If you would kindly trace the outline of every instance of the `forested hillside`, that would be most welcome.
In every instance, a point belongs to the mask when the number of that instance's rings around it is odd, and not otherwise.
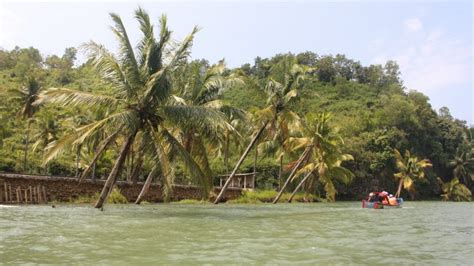
[[[412,178],[413,184],[406,184],[412,197],[430,199],[444,194],[446,199],[463,199],[466,192],[454,192],[458,183],[464,184],[472,190],[474,161],[472,155],[474,130],[461,121],[451,116],[447,108],[433,109],[427,96],[404,86],[396,62],[366,66],[343,55],[318,55],[312,51],[299,54],[278,54],[271,58],[256,58],[254,62],[232,69],[219,62],[213,65],[204,59],[191,61],[186,57],[179,58],[179,63],[170,71],[168,83],[175,106],[194,106],[191,113],[208,108],[219,110],[230,127],[208,123],[202,114],[194,114],[203,119],[203,128],[180,126],[169,130],[196,161],[205,175],[214,177],[213,183],[218,185],[216,176],[230,172],[262,121],[271,115],[267,106],[275,99],[285,99],[285,104],[277,102],[273,105],[283,110],[277,114],[284,114],[277,124],[270,126],[259,142],[256,167],[258,188],[277,188],[288,174],[301,152],[298,141],[302,141],[304,128],[314,121],[330,129],[335,138],[330,141],[340,155],[349,155],[353,158],[338,157],[338,165],[354,173],[347,182],[337,177],[333,179],[338,199],[357,199],[371,190],[397,191],[398,179],[393,175],[403,170],[397,164],[396,150],[403,154],[408,151],[419,160],[428,159],[433,166],[425,168],[425,178]],[[10,172],[78,176],[88,167],[92,177],[107,178],[126,138],[118,135],[92,166],[94,157],[111,132],[104,131],[84,138],[73,134],[93,129],[83,127],[107,117],[112,111],[105,108],[94,108],[91,103],[117,104],[107,98],[96,99],[71,94],[68,90],[77,90],[94,95],[116,96],[117,90],[104,80],[104,66],[93,59],[79,66],[75,62],[77,49],[68,47],[63,55],[44,55],[37,48],[16,48],[12,50],[0,50],[0,171]],[[150,131],[134,135],[140,142],[131,145],[119,178],[144,181],[158,157],[147,150],[145,140]],[[187,184],[201,183],[192,176],[192,166],[169,155],[173,176],[169,181],[157,176],[160,181]],[[330,190],[320,169],[319,176],[304,189],[323,196]],[[185,111],[169,114],[171,121],[185,125],[190,114]],[[255,158],[253,150],[241,167],[242,172],[253,172]],[[275,96],[285,84],[292,88],[279,98]],[[283,180],[278,180],[281,162],[283,166]],[[127,108],[135,108],[130,102]]]

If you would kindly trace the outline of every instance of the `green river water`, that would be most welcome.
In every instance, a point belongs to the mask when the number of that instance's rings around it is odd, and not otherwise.
[[[129,205],[107,205],[103,212],[86,205],[32,206],[0,206],[0,264],[105,264],[109,265],[176,264],[188,265],[203,264],[305,264],[311,265],[356,264],[368,264],[403,265],[409,264],[438,265],[472,265],[474,261],[474,203],[426,202],[406,202],[404,208],[379,210],[362,209],[359,202],[339,202],[338,203],[233,205],[227,204],[213,205],[158,204],[141,206]]]

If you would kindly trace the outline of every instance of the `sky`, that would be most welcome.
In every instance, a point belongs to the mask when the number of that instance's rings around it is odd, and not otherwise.
[[[91,40],[101,43],[114,52],[117,48],[115,37],[110,30],[111,20],[108,13],[115,12],[121,16],[132,39],[137,41],[139,37],[138,25],[133,16],[133,12],[139,5],[147,10],[156,25],[161,14],[167,14],[169,26],[173,31],[173,39],[181,40],[197,24],[201,29],[196,36],[191,56],[195,59],[204,58],[213,63],[224,58],[229,67],[236,67],[246,63],[253,63],[255,57],[270,57],[278,53],[312,51],[320,55],[333,54],[343,54],[366,65],[383,64],[388,60],[396,60],[400,67],[406,89],[420,91],[428,96],[432,105],[436,110],[446,105],[454,117],[467,121],[469,125],[474,125],[473,60],[473,3],[469,1],[301,1],[181,1],[146,1],[142,2],[122,1],[49,1],[0,1],[0,48],[11,49],[16,46],[37,48],[45,55],[55,54],[62,55],[66,47],[76,47]]]

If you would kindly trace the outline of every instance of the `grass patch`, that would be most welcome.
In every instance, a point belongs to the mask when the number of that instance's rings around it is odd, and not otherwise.
[[[82,195],[78,197],[73,199],[71,197],[70,201],[71,203],[76,204],[91,204],[95,202],[99,197],[99,193],[97,192],[93,195]]]
[[[259,203],[272,202],[275,197],[277,196],[278,192],[273,190],[258,190],[250,191],[252,190],[242,191],[242,195],[239,198],[232,200],[227,201],[227,203],[234,204],[248,204],[246,203],[254,204]],[[305,193],[297,193],[293,198],[293,202],[308,202],[320,201],[322,200],[312,194],[308,194],[305,198]],[[287,202],[291,194],[292,193],[283,193],[278,202]]]
[[[184,199],[176,202],[173,203],[178,204],[209,204],[209,201],[204,200],[188,199]]]
[[[115,187],[112,191],[107,200],[107,203],[120,204],[124,204],[128,203],[128,202],[127,198],[123,195],[119,189]]]
[[[115,187],[110,194],[107,200],[107,203],[112,204],[124,204],[128,203],[128,202],[127,198],[123,195],[119,189]],[[100,195],[98,191],[96,193],[92,195],[82,196],[72,199],[70,199],[70,202],[74,204],[92,204],[96,202],[99,198]]]

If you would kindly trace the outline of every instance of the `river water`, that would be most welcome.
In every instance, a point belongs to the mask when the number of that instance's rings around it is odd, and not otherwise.
[[[354,264],[397,264],[466,265],[474,263],[474,203],[426,202],[405,202],[404,208],[379,210],[362,209],[359,202],[305,204],[209,205],[162,204],[138,206],[132,205],[107,205],[103,212],[85,205],[34,206],[0,207],[0,264],[44,263],[49,264],[185,264],[307,264],[313,265]]]

